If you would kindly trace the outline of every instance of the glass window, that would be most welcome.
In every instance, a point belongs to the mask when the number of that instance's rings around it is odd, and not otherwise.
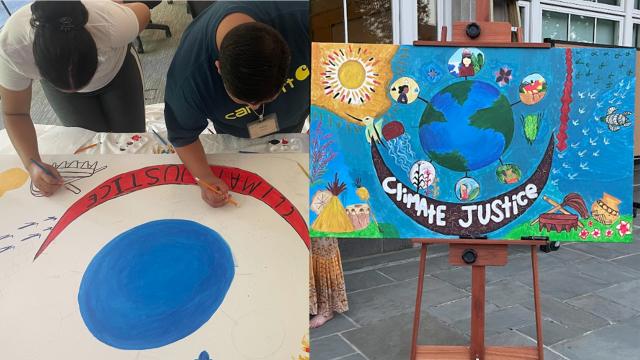
[[[321,42],[344,42],[344,25],[343,0],[325,0],[321,1],[310,1],[310,20],[312,41]]]
[[[633,43],[632,45],[637,48],[640,48],[640,45],[638,41],[639,39],[638,35],[639,29],[640,26],[638,24],[634,24],[633,27]]]
[[[640,0],[635,0],[635,9],[640,9]]]
[[[591,17],[570,15],[570,26],[569,37],[568,37],[570,41],[594,43],[594,37],[595,19]]]
[[[543,25],[543,38],[549,38],[557,40],[567,40],[568,24],[569,19],[569,15],[550,11],[542,11]]]
[[[493,3],[493,19],[494,21],[503,22],[507,22],[509,21],[507,0],[494,0]]]
[[[418,0],[418,39],[420,40],[437,41],[438,31],[437,23],[436,0]]]
[[[586,1],[596,2],[602,4],[612,5],[619,6],[620,4],[620,0],[588,0]]]
[[[550,11],[543,11],[543,38],[549,38],[557,40],[567,40],[577,42],[581,42],[603,44],[614,45],[618,44],[620,22],[613,20],[597,18],[572,14],[566,14]]]
[[[455,23],[455,21],[471,21],[475,20],[476,8],[476,0],[458,0],[456,1],[452,1],[452,19]]]
[[[603,44],[616,45],[618,37],[618,26],[619,22],[611,20],[603,19],[596,19],[596,43]]]
[[[310,15],[312,40],[319,42],[345,42],[344,13],[344,4],[347,3],[348,34],[348,42],[385,43],[392,43],[391,5],[390,1],[341,0],[310,1]]]
[[[391,8],[391,1],[350,0],[347,2],[348,10],[348,36],[349,42],[370,43],[393,43]]]

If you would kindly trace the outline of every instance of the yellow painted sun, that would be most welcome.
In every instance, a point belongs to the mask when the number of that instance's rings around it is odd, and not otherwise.
[[[358,61],[354,60],[348,60],[341,65],[338,70],[338,80],[345,88],[350,89],[357,89],[364,84],[365,79],[366,75],[366,70],[364,66]]]
[[[351,45],[344,49],[338,49],[327,55],[323,62],[324,70],[320,75],[325,78],[322,82],[326,94],[341,102],[357,105],[367,103],[371,98],[371,94],[375,92],[380,83],[376,78],[380,75],[374,70],[377,62],[374,56],[368,53],[368,49],[360,47],[355,48]]]
[[[375,117],[388,109],[391,104],[385,90],[392,76],[390,62],[398,48],[398,45],[348,44],[326,43],[313,43],[312,48],[312,105],[323,107],[337,114],[346,120],[362,125],[344,114],[347,113],[360,118],[367,116]]]

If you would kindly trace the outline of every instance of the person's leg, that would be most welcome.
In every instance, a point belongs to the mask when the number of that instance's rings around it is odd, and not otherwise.
[[[44,80],[40,81],[44,93],[50,105],[64,126],[71,127],[79,127],[98,132],[104,132],[109,131],[108,123],[104,115],[100,101],[96,95],[77,93],[65,93],[60,91]]]
[[[341,313],[348,310],[348,305],[342,267],[337,238],[313,238],[311,243],[312,247],[312,266],[315,295],[316,300],[314,306],[315,313],[311,312],[313,316],[310,320],[310,328],[317,328],[333,318],[333,312]]]
[[[145,132],[145,115],[144,92],[142,81],[142,73],[141,68],[137,54],[133,47],[129,47],[127,55],[120,70],[114,79],[102,90],[99,98],[105,113],[106,118],[111,132],[122,133]]]

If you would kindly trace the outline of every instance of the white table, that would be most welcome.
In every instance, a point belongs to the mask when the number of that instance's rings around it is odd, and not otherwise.
[[[169,150],[151,130],[155,130],[166,142],[167,136],[162,103],[146,106],[146,133],[129,134],[117,133],[98,133],[81,128],[67,127],[52,125],[35,125],[38,138],[39,148],[41,155],[54,154],[72,154],[81,147],[92,144],[99,143],[96,147],[83,151],[82,154],[156,154]],[[280,153],[308,153],[309,142],[307,134],[276,134],[258,139],[246,139],[224,134],[211,134],[208,128],[199,136],[206,153],[231,153],[244,152],[267,153],[273,152]],[[16,154],[5,129],[0,131],[0,154]],[[278,140],[280,144],[270,144],[271,140]],[[289,144],[283,145],[283,138]]]

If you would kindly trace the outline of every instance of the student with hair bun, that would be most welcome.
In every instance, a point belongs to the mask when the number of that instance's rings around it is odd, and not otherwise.
[[[36,187],[46,195],[51,195],[62,185],[56,169],[47,164],[43,166],[55,176],[50,176],[31,160],[40,161],[36,135],[30,114],[32,82],[39,79],[45,95],[57,116],[65,126],[80,127],[99,132],[140,132],[145,130],[144,101],[141,68],[135,51],[129,44],[149,23],[150,12],[147,6],[141,3],[119,4],[112,1],[38,1],[21,8],[12,15],[0,32],[0,93],[2,114],[9,137]]]

